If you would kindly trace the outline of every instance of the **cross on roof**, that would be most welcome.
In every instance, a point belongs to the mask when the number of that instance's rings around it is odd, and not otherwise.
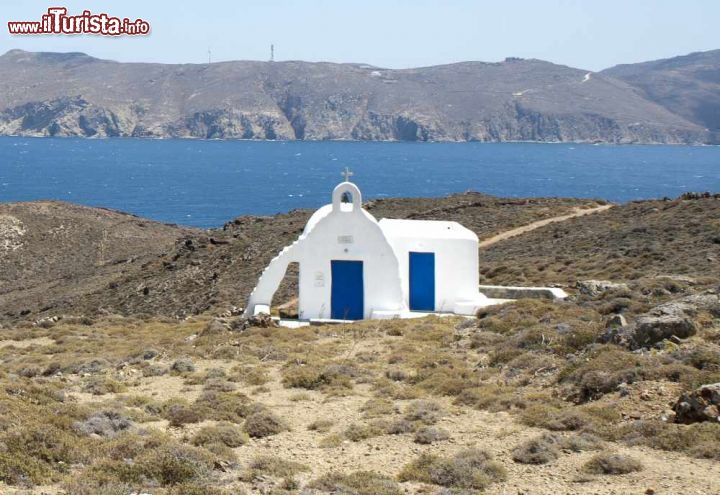
[[[351,170],[347,167],[345,167],[345,170],[340,174],[344,176],[345,180],[345,182],[349,182],[350,177],[354,175],[354,173],[350,171]]]

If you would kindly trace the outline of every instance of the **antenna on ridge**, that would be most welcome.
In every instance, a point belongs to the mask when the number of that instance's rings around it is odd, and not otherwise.
[[[274,44],[271,44],[270,47],[270,62],[274,62]]]
[[[208,52],[208,64],[212,63],[211,62],[211,50],[208,46],[207,54]]]

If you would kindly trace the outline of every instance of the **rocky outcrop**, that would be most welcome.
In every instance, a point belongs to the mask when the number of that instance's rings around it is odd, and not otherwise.
[[[678,343],[696,334],[698,330],[697,318],[700,312],[705,312],[716,318],[720,316],[720,296],[713,291],[707,293],[691,295],[659,305],[648,312],[640,316],[631,324],[623,323],[624,318],[617,318],[611,322],[609,320],[605,331],[599,339],[603,342],[609,342],[635,349],[644,348],[649,348],[668,340]]]
[[[702,386],[693,391],[683,393],[673,407],[675,414],[675,422],[679,423],[688,424],[706,421],[711,421],[716,422],[720,421],[720,383],[716,383]]]
[[[576,287],[580,293],[591,297],[595,297],[607,291],[622,290],[628,290],[628,285],[624,283],[617,283],[605,280],[584,280],[576,282]]]
[[[244,61],[186,65],[116,63],[79,54],[32,53],[13,49],[0,59],[0,135],[111,137],[115,136],[229,139],[444,141],[518,141],[644,143],[707,143],[710,138],[707,130],[640,96],[633,87],[610,77],[595,75],[589,79],[584,71],[537,60],[510,59],[500,63],[468,62],[416,69],[388,70],[361,64]]]
[[[686,315],[676,314],[672,315],[646,316],[637,319],[635,325],[632,340],[633,344],[637,347],[649,347],[664,340],[674,338],[684,339],[694,335],[698,330],[693,320]]]

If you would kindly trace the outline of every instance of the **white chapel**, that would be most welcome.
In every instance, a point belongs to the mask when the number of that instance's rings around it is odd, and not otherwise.
[[[335,187],[332,194],[332,203],[321,207],[312,215],[298,239],[279,253],[267,266],[250,296],[245,314],[249,316],[270,312],[272,299],[281,282],[290,263],[299,263],[298,319],[303,320],[351,320],[401,318],[419,316],[430,313],[450,313],[472,316],[481,307],[502,302],[485,296],[478,290],[478,236],[457,222],[418,220],[376,219],[362,207],[362,197],[359,188],[349,180],[350,173],[346,170],[346,180]]]

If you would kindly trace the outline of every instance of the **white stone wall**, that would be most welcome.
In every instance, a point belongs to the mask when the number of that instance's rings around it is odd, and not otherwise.
[[[435,252],[435,311],[448,312],[455,312],[455,304],[460,301],[477,300],[479,296],[478,289],[478,242],[468,239],[431,239],[399,237],[393,237],[389,239],[399,261],[404,305],[409,306],[409,252]]]

